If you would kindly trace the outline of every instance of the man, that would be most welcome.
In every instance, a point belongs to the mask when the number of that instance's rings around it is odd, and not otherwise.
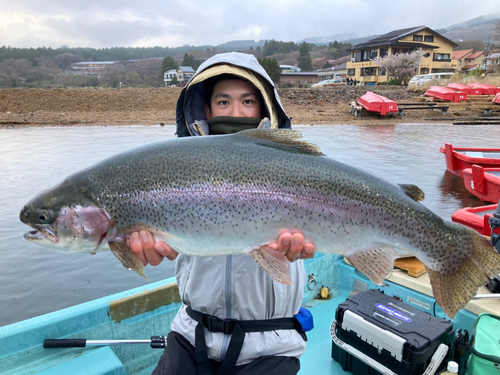
[[[178,254],[165,243],[155,241],[151,233],[143,231],[131,235],[129,245],[138,259],[145,264],[158,265],[165,257],[172,260],[177,258],[176,275],[183,304],[172,323],[172,330],[167,339],[167,348],[153,374],[233,374],[292,374],[297,373],[300,367],[298,357],[304,353],[305,347],[304,334],[293,323],[291,328],[292,317],[298,313],[302,301],[305,276],[302,260],[314,256],[314,245],[304,240],[303,233],[284,228],[277,241],[266,246],[283,253],[291,263],[289,267],[293,285],[283,285],[270,278],[258,265],[253,258],[243,254],[215,257],[192,257]],[[290,128],[290,120],[285,114],[271,79],[253,56],[239,53],[228,53],[214,56],[201,65],[197,72],[182,91],[177,104],[177,136],[200,136],[231,133],[248,128]],[[211,327],[206,320],[217,324],[224,320],[231,325],[240,322],[226,332]],[[272,322],[271,329],[255,326],[249,330],[245,330],[249,322]]]

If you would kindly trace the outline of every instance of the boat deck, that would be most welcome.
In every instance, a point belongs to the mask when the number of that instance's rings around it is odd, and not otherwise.
[[[99,347],[45,349],[41,346],[46,338],[85,338],[89,340],[148,339],[152,336],[168,334],[170,323],[180,306],[177,286],[173,278],[145,286],[0,328],[0,366],[3,374],[16,375],[31,374],[54,375],[71,373],[76,375],[131,374],[145,375],[151,373],[162,353],[162,349],[151,349],[148,344],[136,345],[122,345]],[[382,290],[386,295],[394,296],[411,305],[441,318],[445,317],[441,309],[435,303],[427,274],[416,278],[410,277],[403,271],[395,269],[382,286],[375,285],[362,274],[346,263],[341,256],[318,253],[315,258],[305,262],[307,278],[314,274],[315,283],[308,283],[314,290],[305,287],[304,307],[309,307],[314,317],[314,329],[307,334],[309,338],[305,354],[301,358],[300,375],[335,374],[350,374],[331,358],[332,342],[330,327],[334,319],[337,306],[353,293],[375,288]],[[500,300],[472,300],[452,321],[454,327],[470,331],[478,313],[487,312],[497,315],[500,310]],[[321,285],[328,287],[332,298],[325,300],[316,299]],[[480,288],[479,293],[488,293],[486,288]]]

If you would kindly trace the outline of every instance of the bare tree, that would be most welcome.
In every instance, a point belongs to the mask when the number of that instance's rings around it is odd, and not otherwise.
[[[392,54],[388,55],[382,58],[378,57],[373,60],[378,67],[386,70],[390,78],[394,78],[400,81],[407,81],[415,72],[419,67],[424,53],[421,48],[410,53]]]
[[[163,76],[159,76],[158,71],[159,73],[162,63],[162,59],[146,59],[138,62],[134,70],[134,72],[138,74],[140,81],[142,81],[141,85],[147,87],[156,87],[164,85],[163,81]]]

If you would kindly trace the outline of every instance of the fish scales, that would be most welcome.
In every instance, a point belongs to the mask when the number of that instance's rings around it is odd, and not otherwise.
[[[379,284],[389,273],[395,258],[412,252],[424,263],[429,272],[438,301],[448,315],[455,313],[487,277],[500,272],[500,259],[489,244],[475,232],[463,226],[444,221],[413,199],[422,192],[417,188],[403,189],[367,173],[326,157],[314,145],[298,140],[300,133],[288,130],[251,130],[232,135],[188,138],[160,142],[117,155],[71,176],[56,187],[43,193],[28,203],[21,213],[21,220],[39,229],[48,230],[46,226],[33,224],[34,213],[42,207],[53,207],[57,219],[58,207],[89,207],[90,213],[105,212],[109,217],[109,231],[103,233],[115,254],[125,263],[131,258],[124,246],[112,245],[133,231],[144,229],[152,231],[157,239],[163,239],[175,250],[183,254],[204,256],[246,252],[254,256],[261,266],[265,267],[265,258],[255,256],[257,249],[274,240],[281,229],[300,229],[315,245],[316,251],[343,254],[359,269]],[[447,284],[442,279],[454,274],[454,283],[458,285],[464,298],[443,291]],[[91,236],[80,241],[88,241],[88,249],[99,245]],[[471,276],[463,275],[466,268]],[[458,306],[453,298],[461,300]],[[38,232],[34,238],[41,239]]]

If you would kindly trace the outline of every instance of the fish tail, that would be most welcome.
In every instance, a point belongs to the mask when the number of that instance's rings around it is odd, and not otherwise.
[[[489,242],[482,236],[471,230],[472,248],[471,255],[464,260],[455,272],[434,271],[427,268],[436,301],[441,307],[446,315],[451,318],[475,296],[479,287],[484,285],[488,282],[488,278],[492,278],[500,273],[500,256]]]
[[[133,270],[141,276],[146,279],[147,279],[144,272],[144,266],[142,262],[135,257],[131,249],[127,245],[126,243],[122,242],[109,242],[109,245],[113,254],[126,268]]]

